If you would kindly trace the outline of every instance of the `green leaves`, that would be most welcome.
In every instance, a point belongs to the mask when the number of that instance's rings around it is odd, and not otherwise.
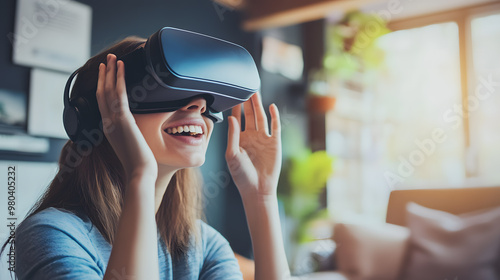
[[[289,176],[288,178],[292,188],[292,193],[295,193],[303,195],[315,194],[319,194],[325,186],[328,179],[333,174],[333,156],[328,155],[326,151],[318,151],[313,153],[309,150],[305,150],[302,154],[291,159],[291,166]]]
[[[284,170],[281,185],[278,189],[280,195],[280,199],[284,204],[286,214],[297,222],[294,235],[295,241],[300,243],[309,241],[311,239],[308,235],[308,224],[321,213],[319,199],[320,194],[326,186],[327,181],[333,173],[333,168],[334,158],[325,151],[317,151],[313,153],[308,149],[304,149],[289,159],[284,166]]]
[[[391,32],[387,27],[387,23],[382,18],[375,14],[369,14],[358,11],[354,11],[349,13],[338,23],[327,28],[327,48],[324,60],[324,66],[330,74],[335,76],[340,79],[348,79],[353,74],[361,69],[377,68],[383,61],[383,52],[376,46],[376,40],[380,37]]]

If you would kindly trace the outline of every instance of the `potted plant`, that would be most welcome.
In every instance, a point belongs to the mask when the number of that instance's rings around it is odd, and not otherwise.
[[[308,89],[309,97],[307,101],[307,107],[310,112],[325,113],[333,109],[335,105],[336,100],[335,96],[331,93],[331,86],[329,83],[328,72],[323,69],[313,70],[309,75],[309,87]]]
[[[327,45],[323,61],[323,68],[314,70],[309,73],[309,93],[308,108],[313,111],[324,112],[333,109],[335,102],[335,95],[342,88],[347,88],[352,87],[353,79],[357,73],[363,72],[378,68],[383,61],[384,57],[384,53],[375,43],[378,38],[390,32],[385,21],[376,14],[370,14],[357,11],[353,11],[346,14],[340,21],[335,24],[329,24],[326,31],[327,41]]]
[[[326,209],[320,209],[320,195],[326,186],[327,181],[333,173],[333,166],[334,158],[325,151],[320,151],[312,152],[308,149],[304,149],[290,158],[284,165],[280,180],[280,185],[278,189],[279,198],[283,206],[288,224],[293,226],[288,226],[289,240],[288,244],[291,248],[288,255],[293,265],[296,253],[300,246],[314,239],[309,230],[309,225],[319,218],[324,218],[327,213]]]

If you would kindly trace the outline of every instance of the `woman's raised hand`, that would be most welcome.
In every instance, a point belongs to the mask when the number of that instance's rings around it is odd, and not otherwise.
[[[280,223],[277,196],[277,186],[281,165],[281,137],[279,113],[275,103],[269,107],[271,118],[271,135],[268,131],[268,124],[259,93],[255,93],[250,99],[244,103],[245,130],[241,132],[241,105],[233,107],[232,114],[228,119],[229,123],[228,144],[226,152],[226,160],[233,179],[241,195],[252,241],[255,264],[255,279],[270,279],[274,280],[291,279],[284,248]]]
[[[108,54],[106,65],[102,63],[99,66],[99,72],[96,96],[103,123],[103,131],[110,144],[123,165],[125,173],[129,180],[134,176],[145,175],[157,176],[157,164],[154,156],[137,125],[133,116],[130,110],[127,96],[125,80],[125,69],[123,61],[117,61],[115,54]]]
[[[279,175],[281,167],[281,144],[279,111],[275,104],[270,105],[269,109],[271,116],[271,134],[269,134],[268,123],[261,99],[260,94],[257,92],[247,101],[243,103],[244,110],[245,126],[245,130],[241,132],[241,106],[239,105],[232,109],[232,115],[228,119],[229,124],[228,139],[228,144],[225,156],[230,171],[233,179],[238,188],[243,199],[259,197],[275,196],[276,194]]]

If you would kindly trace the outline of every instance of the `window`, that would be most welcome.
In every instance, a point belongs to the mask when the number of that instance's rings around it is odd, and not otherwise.
[[[327,150],[337,157],[335,174],[328,183],[328,207],[334,218],[351,218],[358,213],[384,222],[389,192],[394,189],[480,186],[500,184],[500,108],[500,10],[493,14],[490,8],[487,14],[471,9],[445,13],[437,20],[434,14],[426,24],[424,17],[415,22],[406,21],[401,24],[404,28],[381,37],[377,43],[385,52],[385,65],[375,73],[362,73],[362,90],[357,92],[344,91],[338,93],[336,108],[327,114]]]
[[[470,124],[471,150],[471,162],[470,164],[471,176],[477,178],[486,184],[500,184],[500,174],[499,170],[500,164],[500,56],[500,14],[474,18],[471,23],[472,55],[473,65],[472,78],[472,85],[469,90]]]

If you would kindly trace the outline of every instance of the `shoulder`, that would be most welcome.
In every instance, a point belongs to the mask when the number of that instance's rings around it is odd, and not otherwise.
[[[32,215],[23,220],[16,230],[16,237],[34,230],[39,230],[42,228],[48,228],[61,231],[69,234],[88,233],[90,230],[90,223],[83,216],[65,209],[50,207]]]
[[[219,238],[224,238],[216,229],[209,225],[205,222],[201,220],[198,220],[199,225],[201,232],[202,237],[207,238],[207,237],[214,238],[212,237]]]
[[[102,279],[102,270],[98,264],[98,254],[89,235],[89,226],[84,217],[67,210],[55,208],[48,208],[26,218],[19,226],[16,230],[15,239],[16,273],[19,279],[54,279],[62,275],[66,275],[68,279],[82,279],[82,275],[85,275],[85,279]]]
[[[201,238],[203,246],[203,248],[205,252],[208,250],[213,249],[213,247],[228,246],[229,246],[229,244],[225,237],[214,228],[205,222],[201,220],[199,220],[199,225],[201,233]]]
[[[201,235],[203,250],[203,264],[201,274],[203,279],[242,279],[241,273],[237,261],[228,241],[219,232],[209,225],[202,221],[200,221]]]
[[[87,220],[86,216],[82,216],[67,210],[50,207],[30,216],[23,220],[17,228],[15,234],[16,249],[20,252],[31,252],[34,246],[52,248],[60,248],[64,250],[77,246],[79,248],[85,248],[87,250],[93,246],[89,234],[91,227],[91,223]]]
[[[19,279],[61,279],[63,274],[65,279],[101,279],[105,268],[100,261],[98,253],[89,235],[89,228],[84,216],[70,211],[51,207],[29,216],[17,227],[15,236],[16,274]]]
[[[53,224],[57,225],[68,222],[75,222],[80,224],[84,223],[82,216],[78,212],[74,212],[66,209],[50,207],[41,211],[26,218],[23,222],[34,223],[45,223],[49,221]]]

